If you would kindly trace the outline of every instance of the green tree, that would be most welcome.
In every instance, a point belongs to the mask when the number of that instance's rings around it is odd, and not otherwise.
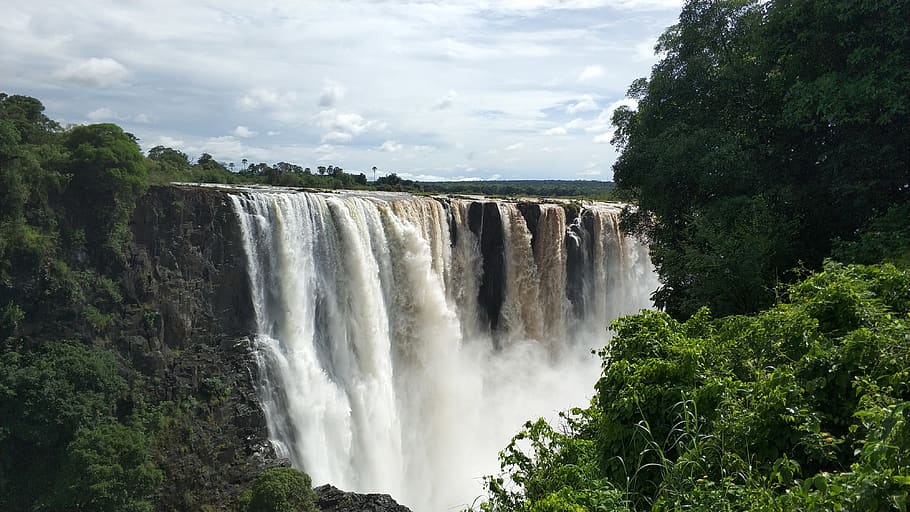
[[[158,162],[169,170],[180,171],[185,171],[189,169],[190,165],[187,155],[181,151],[159,145],[149,150],[148,155],[148,159]]]
[[[706,308],[681,323],[663,312],[651,311],[617,320],[613,325],[616,335],[602,352],[603,370],[590,408],[566,414],[558,429],[540,420],[528,423],[501,454],[503,474],[485,480],[490,497],[481,509],[494,511],[593,510],[611,511],[748,510],[760,511],[905,510],[910,485],[910,386],[907,379],[910,354],[910,272],[890,265],[848,266],[826,263],[825,270],[787,288],[787,300],[755,315],[714,318]]]
[[[101,263],[110,257],[117,263],[122,260],[126,245],[130,239],[129,220],[138,198],[148,188],[147,175],[140,150],[135,138],[114,124],[97,124],[75,127],[67,134],[65,143],[70,152],[69,171],[72,175],[67,191],[70,212],[81,221],[89,246],[101,268],[107,267]]]
[[[776,281],[796,277],[788,272],[799,263],[818,269],[836,239],[853,240],[870,218],[884,213],[891,205],[910,202],[910,123],[910,32],[905,21],[910,15],[910,1],[817,0],[761,2],[753,0],[688,0],[676,25],[665,31],[656,48],[664,55],[648,78],[635,81],[628,94],[639,102],[636,110],[621,108],[614,114],[615,142],[622,152],[614,167],[617,184],[640,208],[626,214],[625,226],[646,236],[663,285],[655,297],[659,305],[678,318],[684,318],[705,304],[718,314],[752,312],[771,303]]]
[[[42,348],[30,353],[5,352],[0,355],[0,506],[8,510],[25,510],[27,504],[46,494],[54,483],[59,467],[58,456],[66,451],[78,431],[109,421],[115,415],[117,404],[127,397],[127,383],[118,373],[117,363],[112,353],[73,342],[47,342]]]
[[[150,457],[148,436],[145,432],[113,422],[79,430],[67,449],[66,457],[61,469],[61,475],[51,491],[51,497],[45,501],[52,510],[72,510],[106,512],[151,512],[154,508],[150,500],[164,476],[153,464]]]
[[[44,106],[33,98],[0,93],[0,308],[14,298],[23,299],[24,286],[14,286],[14,274],[25,275],[45,261],[54,248],[53,234],[57,227],[57,215],[51,205],[66,182],[58,170],[65,156],[58,144],[60,127],[43,114]]]
[[[311,486],[310,477],[305,473],[292,468],[274,468],[262,472],[254,482],[245,508],[246,512],[315,512],[315,494]]]

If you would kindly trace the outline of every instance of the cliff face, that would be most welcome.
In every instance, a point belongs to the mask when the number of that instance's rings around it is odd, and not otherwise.
[[[504,298],[505,268],[504,240],[501,216],[497,204],[493,202],[475,202],[470,205],[468,212],[468,219],[469,229],[479,239],[482,258],[482,277],[479,293],[478,302],[486,316],[485,321],[489,323],[491,329],[495,330],[498,326]]]
[[[232,502],[262,468],[280,464],[269,444],[265,420],[255,392],[256,366],[249,347],[254,319],[238,223],[224,192],[203,188],[153,187],[140,201],[132,220],[133,239],[129,264],[121,278],[124,295],[124,330],[119,337],[120,351],[144,377],[146,396],[170,405],[169,426],[159,449],[158,465],[165,473],[165,486],[155,501],[159,510],[196,510],[205,504],[220,509]]]

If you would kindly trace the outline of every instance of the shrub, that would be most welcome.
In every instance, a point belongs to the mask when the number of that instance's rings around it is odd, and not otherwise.
[[[311,486],[311,479],[306,473],[292,468],[274,468],[262,472],[254,481],[246,508],[246,512],[316,512],[315,503],[315,494]]]

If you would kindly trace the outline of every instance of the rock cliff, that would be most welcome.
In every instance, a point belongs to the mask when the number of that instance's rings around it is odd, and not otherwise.
[[[145,395],[170,405],[167,440],[159,448],[159,466],[165,473],[165,486],[155,500],[159,510],[197,510],[205,505],[219,509],[227,508],[262,468],[281,464],[268,442],[265,420],[255,392],[256,366],[249,348],[254,320],[238,223],[224,193],[210,188],[153,187],[140,201],[132,219],[133,240],[129,264],[120,278],[124,295],[123,330],[118,337],[120,351],[144,377]]]
[[[388,494],[359,494],[342,491],[330,485],[323,485],[315,489],[317,497],[316,504],[317,508],[323,512],[412,512],[408,508],[398,504]]]

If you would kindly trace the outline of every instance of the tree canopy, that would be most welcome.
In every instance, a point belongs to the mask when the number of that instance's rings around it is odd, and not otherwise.
[[[638,204],[639,210],[626,216],[626,226],[648,237],[663,285],[656,295],[658,304],[677,317],[686,317],[705,304],[720,314],[750,312],[772,303],[774,283],[794,277],[789,271],[800,264],[817,269],[837,240],[855,240],[866,225],[895,206],[910,202],[910,92],[910,3],[906,1],[781,0],[769,2],[738,0],[691,0],[684,6],[678,23],[664,33],[656,47],[663,57],[647,79],[636,80],[628,94],[639,102],[636,110],[621,107],[614,116],[615,142],[622,152],[615,166],[616,185]]]
[[[825,269],[788,288],[790,300],[754,315],[716,318],[705,307],[683,323],[655,310],[615,321],[616,336],[601,353],[604,369],[590,407],[565,413],[556,427],[542,420],[529,422],[500,455],[502,474],[487,478],[489,497],[480,509],[491,512],[523,511],[530,512],[598,511],[611,512],[691,510],[709,512],[721,510],[763,511],[906,510],[910,481],[910,390],[907,377],[910,357],[910,272],[891,266],[844,266],[830,262]]]

